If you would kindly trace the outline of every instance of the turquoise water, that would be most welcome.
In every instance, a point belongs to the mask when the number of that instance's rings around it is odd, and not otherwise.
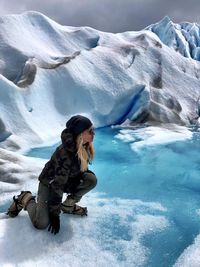
[[[96,153],[95,159],[90,169],[94,171],[98,178],[98,185],[93,191],[106,192],[106,198],[135,199],[148,203],[154,202],[159,203],[165,210],[164,214],[160,210],[150,209],[146,210],[141,208],[140,214],[148,214],[154,216],[164,216],[168,222],[169,226],[157,232],[150,231],[143,235],[141,242],[144,247],[148,249],[149,253],[146,262],[141,266],[148,267],[167,267],[172,266],[187,247],[193,243],[194,239],[200,232],[200,217],[197,212],[200,207],[200,159],[199,155],[200,147],[200,136],[199,132],[194,132],[192,140],[178,141],[168,144],[150,146],[146,146],[137,151],[132,150],[129,142],[124,142],[114,137],[119,133],[118,129],[105,128],[96,131],[95,141],[94,142]],[[124,240],[131,240],[130,231],[128,223],[126,227],[120,225],[118,216],[110,218],[109,221],[100,222],[111,228],[113,242],[120,237]],[[48,159],[57,146],[36,149],[34,149],[28,153],[29,156],[40,157]],[[116,247],[111,242],[107,245],[103,244],[104,249],[116,251]],[[122,262],[122,266],[125,261],[125,255],[118,249],[118,260]],[[134,218],[130,215],[129,223]],[[136,139],[135,142],[140,141]]]

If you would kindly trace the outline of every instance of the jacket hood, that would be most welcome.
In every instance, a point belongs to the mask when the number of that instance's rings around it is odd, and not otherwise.
[[[88,118],[81,115],[76,115],[72,117],[67,121],[66,126],[66,128],[70,130],[74,135],[74,136],[78,136],[81,133],[88,129],[92,126],[92,123]]]
[[[61,139],[63,147],[68,151],[71,152],[75,153],[77,150],[76,143],[74,135],[70,132],[70,130],[66,128],[66,129],[63,130],[61,134]]]

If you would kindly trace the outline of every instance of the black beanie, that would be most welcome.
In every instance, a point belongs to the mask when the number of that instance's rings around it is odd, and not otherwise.
[[[67,129],[68,129],[76,136],[77,136],[84,131],[88,129],[92,126],[92,122],[87,118],[81,115],[77,115],[72,117],[67,121],[66,125]]]

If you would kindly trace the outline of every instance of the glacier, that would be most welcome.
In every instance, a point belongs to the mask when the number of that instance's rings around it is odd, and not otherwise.
[[[133,123],[158,122],[185,125],[198,124],[199,110],[200,63],[190,58],[185,58],[162,42],[155,34],[148,30],[115,34],[102,32],[88,27],[74,27],[62,26],[41,14],[36,12],[28,12],[21,15],[14,15],[2,16],[0,22],[0,54],[1,58],[0,65],[0,140],[12,150],[38,145],[56,139],[67,119],[74,113],[82,113],[90,117],[97,127],[119,124],[129,120]]]
[[[172,22],[169,17],[165,16],[167,17],[164,18],[159,22],[151,25],[145,28],[146,29],[151,31],[155,33],[160,39],[163,43],[177,51],[185,57],[190,58],[192,58],[199,61],[200,59],[200,45],[199,38],[200,26],[196,23],[183,22],[178,24]]]
[[[37,192],[37,177],[50,154],[46,153],[48,147],[52,150],[59,140],[59,136],[68,118],[72,115],[80,113],[89,117],[100,132],[97,131],[97,150],[101,156],[101,147],[103,147],[103,155],[93,168],[103,177],[104,161],[113,162],[114,166],[109,172],[111,178],[116,164],[120,164],[120,150],[115,154],[109,152],[120,144],[127,143],[131,150],[126,158],[134,156],[138,159],[145,148],[163,145],[167,149],[170,143],[175,143],[174,151],[182,150],[175,144],[189,140],[194,143],[192,129],[198,129],[200,113],[200,87],[199,24],[186,23],[174,24],[168,17],[137,32],[111,33],[103,32],[87,27],[62,26],[40,13],[31,11],[18,15],[8,15],[0,17],[0,193],[0,222],[1,232],[0,236],[1,266],[32,266],[34,262],[43,266],[83,266],[86,261],[88,266],[115,266],[145,266],[151,254],[151,249],[143,243],[144,238],[152,233],[161,234],[172,225],[166,207],[149,199],[134,199],[130,196],[114,195],[110,192],[110,199],[102,193],[106,187],[99,186],[100,192],[94,192],[85,198],[85,204],[90,206],[91,214],[84,223],[71,217],[67,220],[62,219],[63,228],[62,236],[54,240],[47,232],[36,232],[29,223],[25,211],[15,220],[6,219],[4,212],[12,196],[21,190],[28,189]],[[199,247],[199,237],[196,232],[194,243],[188,243],[180,255],[176,255],[176,267],[200,266],[199,257],[194,258]],[[110,134],[101,136],[106,126],[111,126],[116,135],[110,140]],[[28,153],[38,147],[35,159]],[[106,222],[112,226],[103,232],[102,228]],[[128,167],[124,165],[122,175],[128,174]],[[21,228],[19,238],[10,240]],[[101,139],[108,140],[107,147],[102,146]],[[115,219],[119,229],[120,237],[115,231]],[[41,159],[41,147],[44,147],[45,158]],[[129,234],[125,237],[122,229],[126,229]],[[80,235],[83,235],[82,244],[79,244]],[[31,254],[28,246],[35,247]],[[29,237],[24,243],[24,236]],[[82,247],[87,248],[83,254]],[[50,257],[51,250],[55,251]],[[37,257],[41,251],[41,257]],[[70,252],[65,254],[66,249]]]

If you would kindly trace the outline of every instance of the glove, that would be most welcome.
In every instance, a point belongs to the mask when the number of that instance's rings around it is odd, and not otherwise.
[[[59,232],[60,228],[60,220],[59,215],[55,215],[51,213],[49,213],[49,224],[48,231],[52,231],[50,232],[55,235],[56,234]]]

